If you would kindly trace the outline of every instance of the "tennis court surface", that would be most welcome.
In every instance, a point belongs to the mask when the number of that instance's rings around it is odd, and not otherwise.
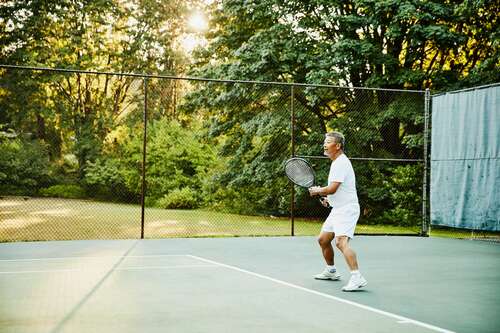
[[[435,238],[391,237],[368,237],[358,236],[351,243],[358,253],[362,272],[369,281],[366,290],[350,293],[341,292],[341,287],[348,281],[348,272],[342,257],[336,252],[336,263],[342,276],[342,281],[316,281],[311,276],[323,269],[323,262],[315,237],[217,238],[166,239],[158,240],[116,240],[7,243],[0,244],[0,332],[326,332],[500,332],[500,247],[499,243]]]

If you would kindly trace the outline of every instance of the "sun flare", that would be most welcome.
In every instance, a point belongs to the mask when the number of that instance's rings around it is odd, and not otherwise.
[[[194,31],[197,32],[201,32],[207,30],[208,26],[208,23],[206,17],[202,14],[198,12],[194,12],[189,18],[188,21],[188,27]]]
[[[181,40],[181,44],[183,48],[187,53],[191,53],[195,48],[201,44],[200,41],[200,39],[192,35],[187,35]]]

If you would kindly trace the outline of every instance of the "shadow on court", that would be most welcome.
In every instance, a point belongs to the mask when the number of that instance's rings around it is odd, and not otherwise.
[[[348,280],[348,272],[342,257],[336,252],[336,263],[342,276],[342,281],[316,281],[311,276],[323,269],[321,254],[314,237],[208,238],[148,240],[73,241],[0,244],[0,332],[7,332],[234,332],[455,332],[500,332],[499,310],[500,302],[500,245],[496,243],[434,238],[394,237],[360,237],[351,242],[357,252],[362,273],[368,280],[367,289],[351,293],[342,292],[341,288]]]

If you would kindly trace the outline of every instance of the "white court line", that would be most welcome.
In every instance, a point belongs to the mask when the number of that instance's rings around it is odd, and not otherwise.
[[[130,255],[124,256],[116,255],[118,256],[78,256],[58,257],[36,258],[32,258],[10,259],[0,259],[0,262],[12,262],[35,261],[65,260],[76,259],[91,259],[124,258],[137,258],[160,257],[184,257],[188,255],[182,254],[173,254],[169,255],[163,254],[161,255],[138,255],[134,256]]]
[[[140,266],[130,267],[116,268],[112,270],[114,271],[140,270],[157,269],[174,269],[185,268],[216,267],[220,267],[220,265],[210,264],[200,264],[196,265],[182,265],[160,266]],[[44,270],[17,271],[0,271],[0,275],[3,274],[20,274],[43,273],[52,273],[75,272],[81,272],[96,271],[107,270],[109,267],[104,267],[101,269],[89,268],[73,269],[66,269]]]
[[[422,322],[388,312],[358,303],[337,297],[300,286],[280,280],[267,276],[233,266],[221,263],[215,261],[192,255],[186,255],[199,260],[205,262],[217,265],[254,276],[260,278],[309,293],[330,299],[357,307],[369,311],[389,317],[399,320],[398,323],[409,323],[435,331],[445,333],[455,333],[455,332]]]

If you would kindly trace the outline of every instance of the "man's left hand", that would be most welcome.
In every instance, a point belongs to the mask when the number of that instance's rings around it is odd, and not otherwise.
[[[321,187],[319,186],[313,186],[308,189],[311,196],[313,196],[320,195],[321,189]]]

